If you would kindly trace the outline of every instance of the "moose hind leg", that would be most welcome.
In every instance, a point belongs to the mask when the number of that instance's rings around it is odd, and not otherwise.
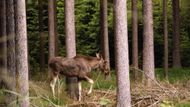
[[[82,90],[81,81],[78,81],[78,86],[79,92],[79,96],[78,100],[81,101],[82,95]]]
[[[88,95],[92,93],[93,86],[94,82],[93,80],[86,76],[85,77],[90,84],[90,88],[87,94],[88,94]]]
[[[53,94],[53,97],[55,97],[55,87],[58,77],[59,76],[54,76],[51,81],[50,84],[51,89]]]

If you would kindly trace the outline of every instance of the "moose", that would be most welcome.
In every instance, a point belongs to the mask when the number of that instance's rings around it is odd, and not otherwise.
[[[82,80],[86,81],[90,83],[90,88],[87,94],[89,94],[93,91],[92,90],[94,82],[89,76],[90,72],[91,74],[92,69],[99,69],[103,72],[104,72],[105,77],[109,74],[108,63],[108,62],[103,59],[99,54],[96,54],[96,57],[87,56],[81,55],[76,55],[76,56],[72,58],[58,57],[54,57],[50,58],[48,66],[49,66],[50,80],[50,86],[54,97],[55,95],[55,85],[57,80],[61,74],[67,77],[77,77],[78,81],[78,83],[79,95],[78,100],[81,101],[82,93],[82,89],[81,82]]]

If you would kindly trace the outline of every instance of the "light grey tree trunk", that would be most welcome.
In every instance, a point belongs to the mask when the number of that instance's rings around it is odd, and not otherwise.
[[[155,80],[154,65],[154,45],[153,38],[154,40],[153,33],[153,25],[152,8],[152,0],[143,0],[143,71],[145,71],[145,75],[146,73],[144,80],[145,80],[145,84],[148,86],[152,86],[152,80]]]
[[[65,0],[65,28],[66,44],[66,57],[70,58],[74,58],[72,57],[76,56],[76,50],[75,29],[75,23],[74,2],[75,4],[74,0]],[[78,99],[79,95],[78,91],[78,87],[77,83],[78,81],[76,77],[66,77],[67,92],[70,97],[74,99]]]
[[[143,0],[143,71],[144,71],[146,75],[145,76],[144,81],[147,86],[152,86],[153,81],[151,80],[155,80],[154,62],[154,45],[153,38],[154,40],[153,33],[153,24],[152,7],[152,0]]]
[[[128,44],[128,40],[127,23],[127,5],[127,0],[114,0],[114,32],[115,50],[115,63],[117,75],[117,107],[131,107],[131,102],[130,87],[129,70],[129,61]]]
[[[19,94],[24,98],[20,99],[19,97],[19,107],[29,107],[29,89],[28,72],[29,74],[28,65],[28,57],[27,34],[26,14],[26,11],[25,0],[15,0],[15,28],[16,36],[15,34],[16,52],[16,70],[18,74],[18,84]]]

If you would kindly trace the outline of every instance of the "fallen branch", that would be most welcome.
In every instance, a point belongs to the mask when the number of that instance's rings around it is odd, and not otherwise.
[[[160,87],[164,92],[165,93],[169,96],[171,95],[167,93],[161,85],[162,84],[160,84],[154,79],[153,79],[147,74],[142,70],[134,67],[130,67],[130,69],[133,69],[141,72],[145,74],[145,76],[146,76],[151,79],[155,84],[156,82],[156,85]],[[176,89],[175,91],[175,92],[174,92],[170,90],[168,91],[170,92],[175,95],[177,95],[174,93],[176,93]]]

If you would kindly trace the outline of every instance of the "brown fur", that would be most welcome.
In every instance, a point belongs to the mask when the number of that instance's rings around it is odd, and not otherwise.
[[[91,71],[93,69],[99,68],[104,71],[104,67],[107,67],[103,64],[105,64],[105,62],[98,54],[97,57],[86,56],[82,55],[77,55],[73,58],[55,57],[51,58],[49,61],[49,65],[51,81],[50,85],[52,88],[53,93],[54,95],[54,90],[55,84],[60,73],[68,77],[77,77],[79,82],[81,81],[79,80],[85,80],[92,84],[93,86],[93,80],[91,80],[88,76],[88,75]],[[90,88],[89,93],[91,93],[92,89],[91,90]]]

